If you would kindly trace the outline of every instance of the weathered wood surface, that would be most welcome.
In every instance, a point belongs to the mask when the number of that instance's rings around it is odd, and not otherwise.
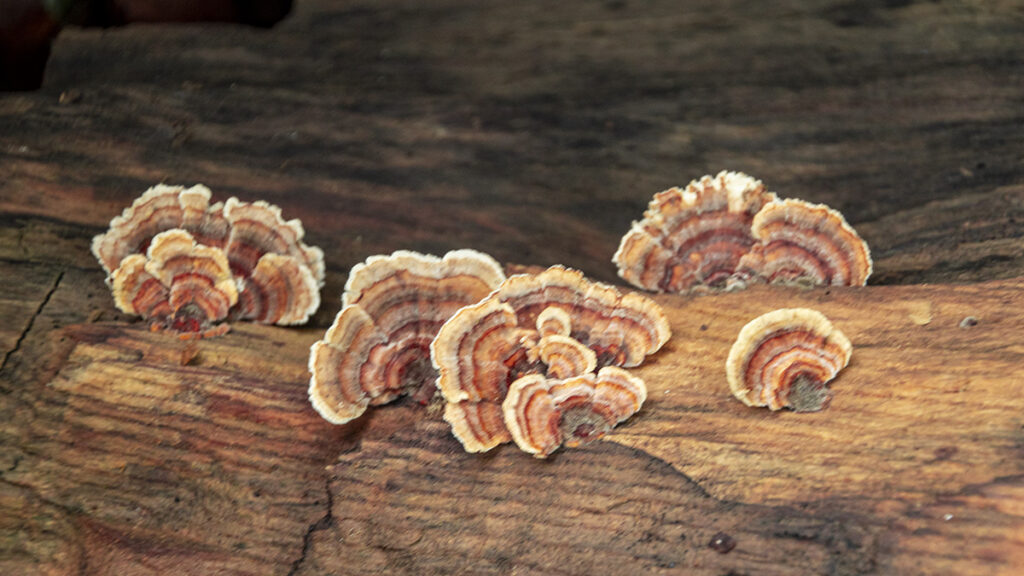
[[[57,41],[43,90],[0,99],[0,574],[352,574],[375,573],[1018,574],[1024,565],[1024,115],[1024,13],[1014,2],[604,2],[310,2],[272,31],[211,25],[131,27],[104,32],[67,30]],[[699,299],[662,297],[677,336],[640,371],[653,391],[643,411],[603,442],[541,462],[508,447],[484,457],[465,455],[437,417],[410,402],[382,409],[345,428],[323,423],[305,402],[306,352],[333,317],[348,267],[371,254],[409,248],[437,253],[470,245],[511,263],[573,265],[602,280],[615,280],[610,254],[653,192],[723,168],[746,170],[781,194],[827,203],[842,210],[873,247],[877,270],[868,289],[797,292],[770,289]],[[268,199],[304,222],[310,240],[327,251],[325,305],[307,329],[246,327],[194,347],[149,332],[115,312],[87,242],[136,195],[154,182],[207,183],[218,198]],[[744,322],[776,305],[810,305],[829,315],[856,344],[852,365],[836,381],[833,405],[821,414],[770,413],[741,406],[726,391],[723,363],[732,339]],[[721,555],[706,545],[719,530],[736,538],[736,549]]]

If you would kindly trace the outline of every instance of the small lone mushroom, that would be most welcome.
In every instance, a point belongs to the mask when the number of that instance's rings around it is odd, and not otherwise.
[[[549,379],[567,378],[607,366],[635,366],[659,349],[671,337],[668,322],[658,305],[647,297],[632,293],[623,295],[611,286],[589,281],[578,271],[555,265],[541,273],[511,276],[485,300],[460,310],[441,329],[431,346],[431,358],[440,375],[436,383],[446,401],[445,418],[452,426],[453,433],[469,452],[485,451],[512,439],[501,422],[501,407],[511,383],[527,375],[539,375]]]
[[[786,407],[800,412],[821,410],[829,401],[831,392],[825,386],[848,364],[852,351],[851,343],[824,315],[812,309],[796,308],[775,310],[758,317],[743,327],[729,354],[726,365],[727,380],[734,395],[747,406],[767,406],[774,411]]]
[[[597,375],[590,373],[567,379],[550,379],[538,374],[523,377],[513,382],[502,405],[505,424],[519,449],[543,459],[562,445],[573,447],[590,442],[602,436],[609,430],[638,411],[647,397],[644,382],[620,368],[609,366],[602,369]]]
[[[343,294],[343,307],[323,339],[311,348],[309,397],[315,409],[331,423],[342,424],[360,416],[371,405],[380,405],[422,388],[433,389],[437,375],[430,361],[430,345],[442,325],[460,308],[480,301],[505,279],[499,264],[485,254],[471,250],[458,250],[447,253],[443,258],[406,251],[398,251],[389,256],[373,256],[352,269]]]
[[[742,173],[724,171],[713,177],[705,176],[688,184],[684,189],[672,188],[655,195],[641,221],[633,223],[632,229],[624,236],[613,258],[621,277],[635,286],[652,291],[676,293],[724,288],[729,277],[734,273],[741,258],[757,242],[750,230],[754,215],[766,204],[775,199],[775,194],[765,191],[762,182]]]

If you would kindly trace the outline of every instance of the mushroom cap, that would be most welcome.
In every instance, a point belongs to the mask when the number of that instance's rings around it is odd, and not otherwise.
[[[251,276],[263,255],[272,253],[291,256],[309,269],[319,288],[323,285],[325,270],[323,251],[303,244],[304,230],[299,219],[284,221],[280,208],[263,201],[248,203],[233,197],[224,202],[223,214],[230,226],[226,250],[234,274],[242,279]]]
[[[733,394],[747,406],[767,406],[774,411],[787,406],[802,411],[820,410],[827,400],[827,391],[823,388],[849,361],[852,351],[852,344],[824,315],[814,310],[803,308],[777,310],[764,314],[745,325],[731,349],[726,364],[726,374]],[[804,398],[798,398],[792,394],[799,389]]]
[[[735,271],[742,257],[756,241],[749,229],[755,214],[766,204],[774,200],[775,194],[765,191],[762,182],[742,173],[723,171],[714,177],[705,176],[688,184],[684,189],[674,188],[656,194],[642,220],[634,223],[631,229],[623,238],[613,258],[621,277],[631,284],[647,290],[663,292],[685,292],[724,287],[727,280]]]
[[[751,230],[760,243],[740,263],[738,276],[744,279],[760,277],[769,282],[794,284],[860,286],[865,284],[872,271],[872,262],[868,246],[846,221],[842,214],[824,205],[812,204],[795,198],[769,203],[754,218]]]
[[[536,324],[538,333],[541,337],[553,335],[569,336],[571,332],[571,317],[565,310],[555,307],[548,307],[538,315]]]
[[[458,250],[447,253],[443,258],[406,251],[398,251],[389,256],[373,256],[352,268],[343,297],[344,306],[323,339],[314,345],[311,352],[309,396],[315,408],[326,419],[334,423],[344,423],[362,414],[369,405],[383,404],[424,385],[433,386],[437,374],[430,362],[430,345],[442,325],[459,309],[482,300],[505,278],[500,267],[490,256],[471,250]]]
[[[113,219],[107,232],[93,238],[92,251],[108,274],[117,269],[123,259],[132,254],[144,254],[154,237],[161,232],[178,228],[188,231],[197,242],[208,246],[223,247],[227,236],[227,223],[221,213],[222,207],[220,203],[210,205],[211,190],[199,184],[190,188],[160,184],[150,188],[138,198],[118,216]]]
[[[477,402],[468,401],[453,403],[446,403],[444,411],[444,418],[451,426],[455,437],[460,440],[466,452],[476,453],[490,450],[501,444],[506,443],[512,440],[504,422],[501,402],[485,400]]]
[[[646,398],[646,388],[642,380],[617,367],[604,367],[597,375],[590,373],[566,379],[550,379],[538,374],[525,376],[513,382],[502,405],[504,420],[511,437],[522,450],[543,459],[563,444],[571,447],[590,442],[602,436],[609,430],[638,411]]]
[[[597,366],[597,358],[595,352],[573,338],[556,334],[542,337],[537,344],[528,350],[528,357],[535,357],[547,366],[547,375],[553,378],[567,378],[594,371]]]
[[[599,366],[612,365],[629,367],[639,365],[645,357],[661,348],[671,335],[667,319],[657,304],[651,299],[636,293],[621,294],[614,286],[588,280],[580,271],[556,265],[538,274],[515,275],[508,278],[491,297],[509,304],[515,312],[518,326],[536,327],[539,316],[549,308],[561,309],[570,316],[571,331],[569,335],[595,351]]]
[[[442,327],[431,346],[432,361],[439,372],[438,387],[449,404],[470,403],[501,404],[511,383],[527,375],[540,375],[546,378],[565,378],[605,366],[634,366],[659,349],[670,337],[668,322],[658,305],[650,299],[635,293],[623,295],[611,286],[586,280],[580,271],[554,266],[538,274],[511,276],[485,300],[460,310]],[[469,451],[486,450],[508,439],[508,432],[496,426],[455,426],[467,419],[463,414],[480,412],[480,407],[446,408],[454,433]]]
[[[126,257],[111,275],[111,285],[116,305],[124,312],[140,315],[150,320],[165,322],[168,329],[181,332],[199,332],[226,318],[229,310],[237,301],[238,292],[230,272],[225,254],[218,248],[197,244],[189,232],[177,228],[157,234],[152,239],[145,256],[137,254]]]
[[[237,305],[233,312],[234,317],[241,320],[249,320],[265,324],[292,325],[305,323],[320,306],[320,293],[318,284],[310,269],[293,256],[270,253],[261,257],[251,275],[238,281],[242,287]]]

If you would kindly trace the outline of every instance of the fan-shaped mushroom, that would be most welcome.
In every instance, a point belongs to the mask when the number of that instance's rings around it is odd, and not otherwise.
[[[154,322],[154,326],[184,333],[203,335],[216,335],[224,329],[214,327],[226,317],[230,308],[237,300],[237,289],[231,276],[226,257],[220,249],[196,244],[191,235],[183,230],[170,230],[154,236],[145,256],[135,254],[125,258],[111,276],[111,281],[115,302],[123,312],[140,315]]]
[[[660,349],[670,336],[668,322],[658,305],[648,298],[634,293],[623,295],[610,286],[586,280],[580,272],[555,265],[540,274],[511,276],[484,301],[460,310],[441,329],[431,346],[432,363],[439,369],[438,387],[448,403],[445,414],[456,436],[469,452],[486,451],[509,439],[508,432],[496,425],[494,415],[504,399],[510,384],[521,377],[533,374],[563,378],[603,366],[637,366],[648,355]],[[470,426],[466,423],[485,421],[487,426]],[[583,349],[590,350],[594,357],[591,361]]]
[[[433,387],[437,374],[431,364],[429,346],[443,323],[464,306],[478,302],[489,294],[504,278],[500,267],[490,256],[471,250],[460,250],[447,253],[443,258],[400,250],[389,256],[374,256],[351,270],[343,298],[344,305],[324,339],[314,344],[311,351],[309,396],[315,408],[327,420],[340,424],[359,416],[371,405],[379,405],[425,386]]]
[[[767,204],[754,218],[752,232],[759,242],[750,253],[743,257],[735,280],[744,281],[762,279],[768,282],[807,285],[827,285],[860,286],[865,284],[872,271],[872,263],[868,246],[846,221],[842,214],[824,205],[811,204],[797,199],[788,199]]]
[[[646,388],[642,380],[617,367],[608,366],[595,375],[591,373],[567,379],[548,379],[541,375],[528,375],[513,382],[502,405],[504,420],[512,438],[521,449],[538,457],[544,458],[562,445],[572,447],[592,441],[602,436],[613,427],[638,411],[646,398]]]
[[[851,343],[825,316],[815,310],[797,308],[775,310],[759,317],[744,326],[730,352],[726,366],[727,378],[734,396],[749,406],[768,406],[772,411],[787,407],[795,411],[818,411],[829,401],[830,393],[825,386],[849,361],[852,351]]]
[[[756,241],[749,229],[755,214],[767,203],[775,199],[775,194],[765,191],[762,182],[741,173],[723,171],[714,177],[706,176],[691,182],[685,189],[673,188],[655,195],[641,221],[633,223],[632,229],[623,238],[613,258],[623,279],[638,287],[658,292],[683,292],[712,288],[723,288],[742,257]]]

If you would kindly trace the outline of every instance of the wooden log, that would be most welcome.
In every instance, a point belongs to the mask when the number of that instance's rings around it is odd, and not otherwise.
[[[318,417],[306,401],[306,352],[320,332],[241,325],[222,338],[192,344],[124,322],[75,323],[50,329],[61,308],[90,308],[78,282],[97,281],[96,274],[76,274],[59,282],[3,374],[13,393],[2,396],[3,567],[19,572],[140,574],[175,570],[184,573],[575,573],[682,570],[689,573],[887,573],[1012,574],[1024,560],[1024,468],[1022,279],[966,286],[878,287],[800,291],[764,287],[727,295],[700,297],[659,296],[675,332],[670,344],[637,370],[651,390],[642,412],[598,443],[538,461],[508,445],[486,455],[466,455],[437,414],[408,401],[380,408],[348,426],[331,426]],[[747,408],[731,397],[724,379],[724,360],[735,334],[748,319],[779,306],[810,306],[828,315],[854,342],[853,362],[834,383],[835,398],[827,410],[813,415]],[[737,543],[727,554],[708,546],[720,531]]]

